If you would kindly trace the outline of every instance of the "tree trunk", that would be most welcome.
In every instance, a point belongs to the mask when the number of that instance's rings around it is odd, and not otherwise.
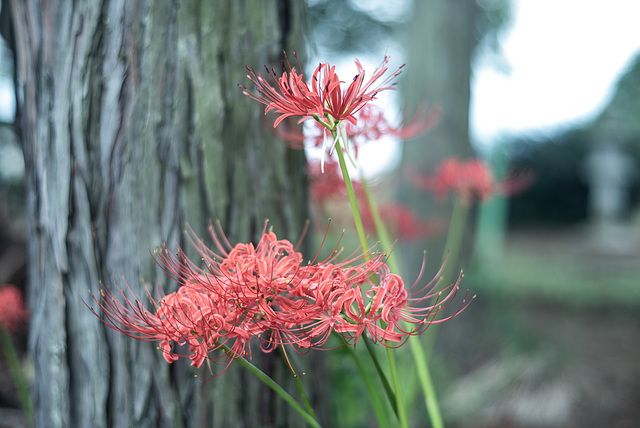
[[[138,296],[145,297],[144,278],[152,291],[156,283],[169,293],[176,288],[150,258],[149,251],[164,242],[174,250],[181,242],[186,221],[204,236],[208,219],[220,219],[232,243],[257,237],[267,217],[279,236],[297,240],[307,216],[303,152],[289,150],[273,136],[262,106],[243,96],[237,83],[247,84],[245,65],[279,67],[283,49],[301,48],[300,18],[304,12],[300,3],[286,0],[242,0],[231,2],[160,0],[131,0],[73,1],[12,0],[21,97],[21,134],[26,164],[29,296],[31,316],[29,348],[35,366],[34,393],[37,427],[155,427],[204,426],[237,427],[303,425],[281,402],[235,365],[217,379],[206,383],[194,378],[194,372],[183,361],[168,365],[154,344],[136,341],[107,329],[85,305],[101,286],[130,289]],[[257,365],[280,365],[268,359]]]

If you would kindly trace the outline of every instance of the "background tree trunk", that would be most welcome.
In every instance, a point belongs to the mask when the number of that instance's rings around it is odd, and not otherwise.
[[[402,82],[403,96],[408,112],[425,103],[430,107],[436,104],[441,111],[441,119],[423,141],[406,142],[403,147],[402,163],[403,167],[431,174],[435,172],[438,164],[445,158],[452,155],[465,159],[473,155],[469,134],[469,114],[471,67],[472,56],[479,37],[476,24],[481,10],[475,1],[459,0],[426,0],[414,2],[414,9],[408,31],[407,55],[408,59]],[[429,239],[429,243],[406,244],[402,257],[406,272],[416,272],[422,263],[422,251],[426,246],[429,259],[428,268],[433,274],[437,269],[445,243],[444,239]],[[400,197],[419,213],[427,213],[447,221],[451,212],[451,204],[436,203],[426,192],[404,185]]]
[[[273,136],[261,106],[242,95],[237,83],[247,84],[245,64],[257,67],[267,63],[278,69],[283,49],[302,49],[300,22],[303,11],[299,2],[283,0],[242,0],[231,2],[151,0],[53,1],[15,0],[11,3],[22,97],[20,130],[26,165],[29,300],[32,315],[29,348],[35,367],[34,395],[37,427],[140,427],[217,426],[221,427],[302,424],[280,401],[234,365],[222,377],[208,383],[197,380],[183,361],[168,366],[153,344],[136,341],[107,329],[84,305],[103,283],[109,287],[130,287],[137,296],[145,296],[142,278],[171,292],[176,288],[154,264],[148,251],[165,241],[175,250],[186,221],[204,237],[208,219],[220,219],[232,243],[257,237],[268,217],[279,236],[296,240],[307,217],[303,151],[290,151]],[[271,361],[257,362],[260,366],[281,366]]]

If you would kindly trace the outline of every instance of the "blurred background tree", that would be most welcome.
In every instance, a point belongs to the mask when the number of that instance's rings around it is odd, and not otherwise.
[[[429,0],[415,2],[405,38],[408,64],[401,88],[406,110],[410,112],[423,106],[430,107],[436,106],[441,112],[441,118],[433,130],[423,138],[403,144],[400,176],[407,170],[433,174],[444,159],[450,156],[466,159],[477,156],[471,142],[469,128],[469,110],[471,95],[472,63],[479,50],[492,53],[498,50],[497,36],[509,21],[510,1],[504,0],[462,1]],[[445,244],[444,237],[432,237],[427,243],[405,244],[401,247],[403,264],[409,272],[417,270],[422,262],[421,251],[426,248],[430,260],[429,271],[436,272]],[[448,219],[452,210],[451,197],[447,203],[436,201],[428,194],[407,184],[400,187],[400,198],[421,213],[428,213],[435,218]],[[465,248],[470,248],[472,233],[467,233]],[[463,251],[463,259],[469,256]],[[470,217],[468,227],[473,224]],[[452,270],[459,269],[461,263]]]

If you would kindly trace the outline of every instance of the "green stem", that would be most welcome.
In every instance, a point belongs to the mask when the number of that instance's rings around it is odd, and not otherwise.
[[[396,399],[397,409],[397,416],[401,427],[408,428],[408,422],[406,410],[404,405],[404,401],[395,359],[394,349],[387,347],[386,352],[391,374],[392,381],[394,386]]]
[[[5,328],[0,326],[0,344],[6,356],[9,368],[15,383],[21,405],[30,424],[33,420],[34,410],[29,391],[28,384],[23,372],[10,334]]]
[[[234,359],[236,361],[282,397],[287,402],[314,428],[321,428],[321,426],[315,417],[309,412],[304,409],[292,396],[270,377],[244,358],[239,357]],[[230,352],[226,346],[222,348],[227,352]]]
[[[425,400],[425,404],[427,409],[432,428],[442,428],[444,425],[435,390],[430,373],[426,356],[420,338],[413,335],[409,337],[409,341],[418,375],[419,382],[421,386]],[[388,250],[392,244],[386,226],[381,218],[376,200],[364,176],[361,180],[366,197],[371,210],[372,216],[381,245],[383,249]],[[387,263],[392,272],[399,273],[400,271],[394,251],[389,253]]]
[[[365,258],[368,262],[370,259],[369,249],[367,244],[365,231],[359,211],[354,189],[349,175],[340,141],[336,145],[336,152],[338,156],[341,169],[346,186],[349,199],[355,223],[357,234],[361,244]],[[337,138],[337,130],[331,130],[334,139]]]
[[[388,426],[386,413],[382,402],[378,394],[378,392],[363,363],[353,348],[346,343],[345,348],[354,361],[358,369],[367,389],[380,427],[383,428]],[[344,342],[344,339],[341,335],[340,337]],[[391,404],[395,402],[390,400]]]
[[[370,256],[362,221],[357,204],[355,193],[349,174],[341,145],[341,141],[337,141],[336,146],[336,150],[346,186],[358,235],[364,254],[366,261],[370,260]],[[395,362],[395,357],[392,350],[388,348],[387,356],[395,388],[395,400],[390,402],[395,402],[396,407],[396,411],[401,427],[408,427],[405,406],[400,388],[399,379]],[[337,140],[337,129],[331,130],[334,140]],[[381,379],[385,379],[381,375]]]
[[[391,251],[392,242],[389,235],[387,227],[382,219],[379,211],[377,202],[365,177],[363,175],[360,179],[370,210],[376,231],[382,250],[390,252],[387,255],[387,264],[392,272],[398,273],[400,271],[395,253]]]
[[[446,261],[441,277],[444,285],[451,281],[453,269],[455,269],[459,257],[465,230],[468,213],[468,208],[461,202],[461,198],[457,194],[454,200],[452,214],[442,258],[443,263]]]
[[[383,386],[389,402],[397,417],[398,415],[398,411],[395,393],[394,392],[378,360],[378,358],[372,345],[370,340],[364,336],[363,340],[368,351],[370,355]]]
[[[444,428],[443,420],[435,390],[430,373],[425,353],[421,342],[417,336],[411,336],[409,340],[417,371],[420,384],[423,391],[426,406],[431,424],[432,428]]]
[[[316,419],[316,416],[312,406],[299,376],[294,375],[294,382],[302,399],[304,405],[308,413]],[[280,346],[280,351],[286,359],[285,352],[282,346]]]

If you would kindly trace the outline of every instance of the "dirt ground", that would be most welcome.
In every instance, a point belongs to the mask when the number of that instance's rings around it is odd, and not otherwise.
[[[452,426],[481,428],[518,427],[562,427],[573,428],[606,427],[629,428],[640,427],[640,303],[637,292],[640,287],[640,229],[628,227],[609,229],[607,235],[584,226],[563,230],[543,230],[515,232],[510,235],[505,248],[505,254],[524,254],[531,259],[539,256],[542,260],[559,259],[575,267],[589,279],[597,278],[594,285],[586,285],[583,291],[578,283],[571,293],[587,295],[591,297],[574,296],[579,305],[559,289],[558,299],[548,296],[537,300],[535,292],[507,294],[494,289],[482,296],[467,313],[457,319],[456,332],[443,339],[440,357],[454,360],[459,371],[452,382],[443,385],[443,406]],[[540,262],[540,279],[548,274],[545,263]],[[585,289],[602,286],[602,290]],[[620,297],[612,298],[619,291]]]

